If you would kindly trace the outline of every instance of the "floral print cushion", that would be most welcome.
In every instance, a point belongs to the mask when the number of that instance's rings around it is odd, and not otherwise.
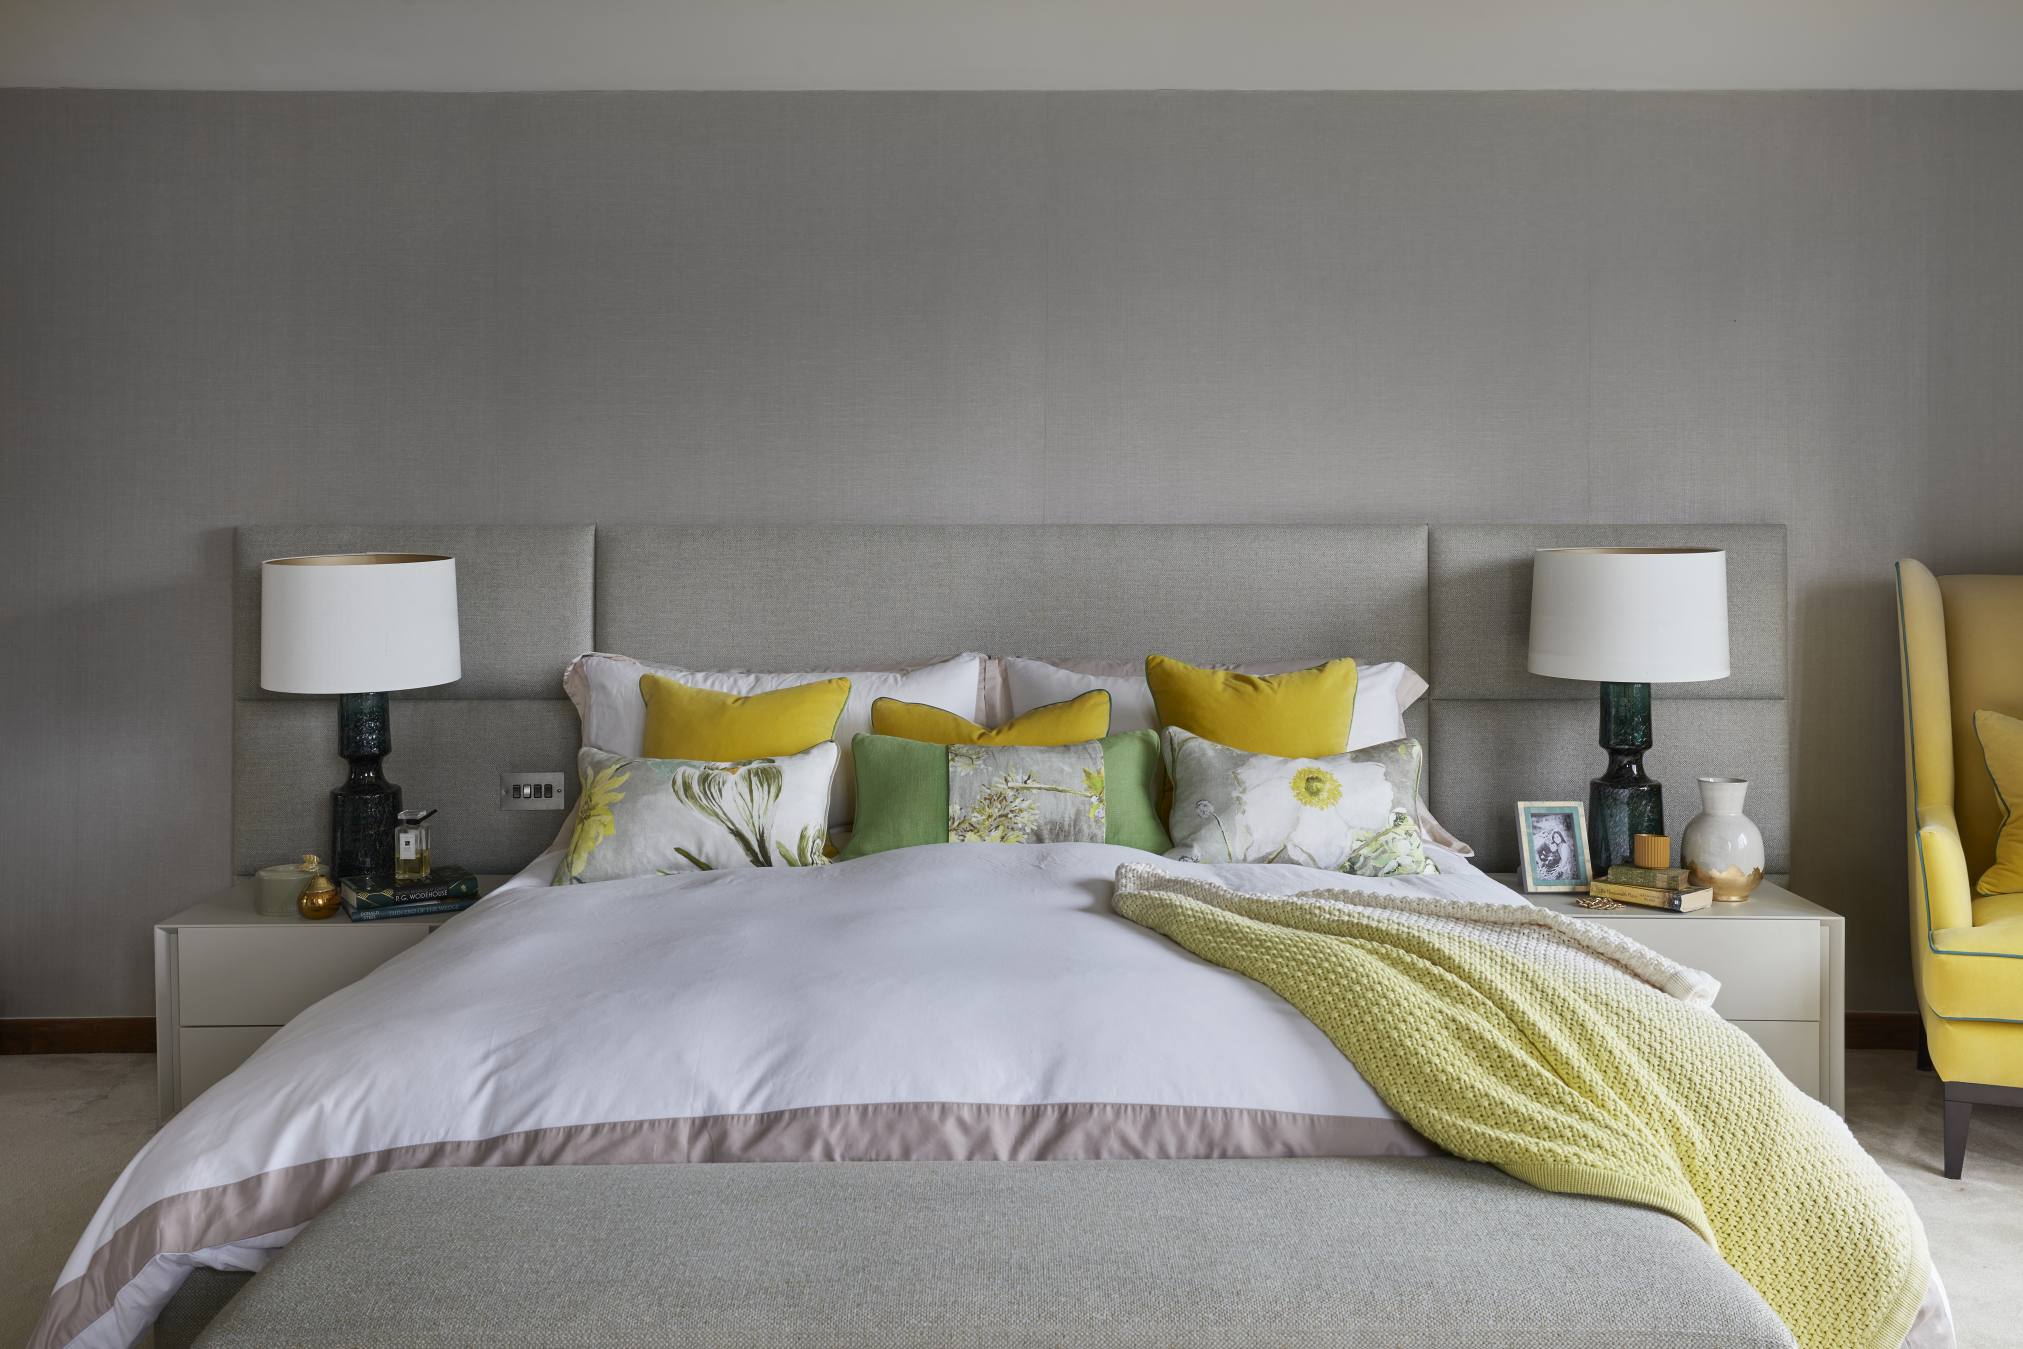
[[[1107,829],[1104,745],[1100,740],[1064,746],[1044,747],[954,745],[947,748],[948,790],[948,841],[965,843],[1105,842]]]
[[[834,742],[825,742],[800,754],[738,762],[713,762],[621,756],[586,747],[579,751],[580,796],[575,830],[553,882],[558,885],[681,872],[746,867],[823,865],[830,789],[838,752]]]
[[[1178,728],[1166,730],[1167,761],[1174,792],[1170,822],[1173,845],[1167,856],[1186,861],[1291,863],[1363,876],[1421,875],[1438,870],[1426,856],[1416,805],[1424,754],[1416,740],[1402,739],[1335,756],[1293,759],[1251,753],[1225,746]]]

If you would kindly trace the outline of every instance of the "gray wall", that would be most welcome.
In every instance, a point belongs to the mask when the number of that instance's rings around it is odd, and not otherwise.
[[[2003,0],[1440,0],[1075,0],[1071,3],[955,3],[945,0],[571,0],[571,4],[503,4],[495,0],[0,0],[0,85],[26,87],[324,90],[778,89],[1579,89],[2016,88],[2023,80],[2023,6]]]
[[[1907,1006],[1891,559],[1912,553],[1943,570],[2023,569],[2023,96],[1954,94],[156,95],[0,92],[0,625],[0,727],[11,807],[0,814],[0,1015],[142,1014],[150,1008],[146,926],[228,876],[232,524],[292,519],[486,522],[804,521],[1788,521],[1792,588],[1794,863],[1798,887],[1850,915],[1854,1007]]]

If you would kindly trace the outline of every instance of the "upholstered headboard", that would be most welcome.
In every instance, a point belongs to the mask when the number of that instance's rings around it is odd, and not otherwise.
[[[464,677],[456,684],[395,695],[389,772],[412,804],[439,807],[439,852],[480,870],[516,870],[553,839],[559,814],[499,810],[496,784],[502,771],[572,770],[577,720],[560,687],[563,667],[584,650],[612,651],[701,668],[783,669],[894,665],[969,649],[1001,654],[1136,658],[1154,649],[1197,660],[1325,658],[1346,653],[1409,662],[1433,687],[1409,720],[1428,745],[1432,807],[1491,870],[1515,866],[1511,803],[1520,798],[1580,798],[1601,764],[1593,686],[1524,672],[1530,556],[1537,547],[1572,544],[1705,544],[1729,550],[1732,675],[1727,681],[1657,688],[1657,746],[1647,763],[1668,789],[1668,821],[1675,833],[1698,807],[1693,777],[1707,772],[1752,778],[1749,811],[1764,830],[1771,869],[1785,866],[1789,831],[1786,678],[1785,532],[1782,526],[1192,526],[988,525],[976,526],[245,527],[239,531],[235,602],[234,868],[240,872],[327,846],[330,788],[339,783],[334,700],[264,693],[258,686],[259,565],[266,557],[362,550],[443,552],[457,557]]]

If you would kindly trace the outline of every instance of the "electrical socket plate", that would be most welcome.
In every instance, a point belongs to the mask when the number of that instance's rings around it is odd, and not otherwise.
[[[558,811],[565,809],[564,778],[561,772],[532,772],[528,773],[501,773],[500,778],[500,808],[505,810]]]

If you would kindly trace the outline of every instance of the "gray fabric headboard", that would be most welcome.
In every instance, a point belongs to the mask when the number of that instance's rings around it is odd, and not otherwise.
[[[1668,822],[1675,833],[1697,809],[1697,774],[1751,777],[1750,813],[1764,830],[1771,869],[1786,865],[1789,829],[1784,527],[1780,526],[1105,526],[1079,525],[698,527],[266,526],[239,529],[235,602],[234,866],[238,872],[328,846],[329,790],[341,780],[333,699],[270,694],[258,689],[259,563],[269,557],[332,551],[430,551],[457,557],[465,676],[453,685],[395,695],[389,774],[412,804],[439,807],[438,852],[482,871],[515,871],[552,840],[561,815],[498,809],[498,773],[561,769],[572,781],[577,719],[559,684],[564,666],[583,650],[613,651],[700,668],[827,668],[899,664],[958,652],[1136,658],[1153,649],[1196,660],[1357,657],[1403,660],[1428,677],[1433,691],[1409,718],[1428,746],[1432,808],[1494,870],[1515,866],[1514,800],[1581,797],[1600,764],[1593,686],[1532,676],[1523,671],[1531,552],[1542,546],[1609,543],[1701,543],[1729,550],[1733,676],[1717,683],[1660,687],[1651,771],[1668,786]]]

